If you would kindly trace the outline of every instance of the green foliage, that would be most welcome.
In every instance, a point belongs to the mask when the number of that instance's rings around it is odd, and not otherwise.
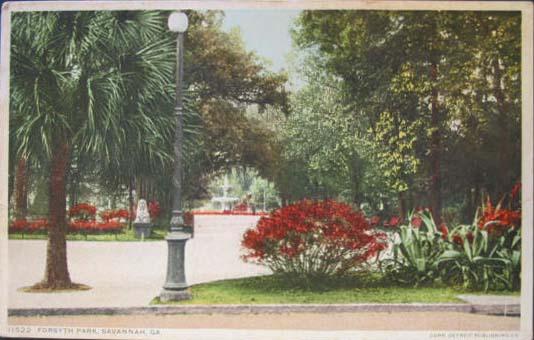
[[[373,159],[378,165],[391,190],[395,192],[402,192],[406,191],[411,187],[414,176],[418,174],[421,161],[416,152],[416,144],[421,133],[424,123],[420,120],[409,122],[402,118],[394,115],[389,112],[383,112],[380,116],[374,128],[370,133],[369,143],[369,147],[373,149]]]
[[[392,258],[387,258],[383,260],[381,265],[388,278],[397,282],[408,284],[412,284],[416,287],[421,285],[433,283],[438,276],[437,264],[444,249],[440,231],[439,233],[431,216],[428,212],[417,214],[413,214],[408,218],[409,224],[399,226],[396,232],[393,245],[393,254]],[[419,228],[411,224],[414,217],[422,219],[423,223]]]
[[[363,135],[366,149],[371,151],[370,159],[381,169],[370,173],[385,182],[382,192],[390,197],[399,194],[413,199],[405,203],[408,208],[426,204],[430,192],[435,197],[443,196],[443,201],[451,205],[463,204],[461,221],[469,220],[483,191],[499,198],[520,176],[520,40],[520,16],[517,12],[388,11],[315,11],[302,11],[293,34],[298,47],[316,52],[321,61],[321,69],[338,80],[339,97],[343,97],[348,111],[370,133]],[[434,185],[436,179],[441,180],[441,189]],[[430,163],[435,155],[440,164]],[[364,186],[358,189],[368,195]]]
[[[512,291],[520,289],[521,261],[521,231],[514,228],[507,228],[502,235],[490,235],[486,229],[478,226],[478,217],[471,225],[459,225],[449,230],[444,224],[438,229],[429,213],[422,213],[410,216],[408,225],[402,225],[395,232],[392,256],[384,258],[381,262],[381,267],[387,278],[393,281],[418,286],[425,284],[431,284],[438,281],[448,285],[461,286],[465,289],[489,291],[506,290]],[[421,218],[423,222],[419,228],[414,222],[416,218]]]
[[[521,232],[513,229],[508,229],[505,234],[495,239],[490,236],[486,230],[481,230],[475,223],[473,225],[461,225],[450,231],[448,248],[440,256],[439,263],[442,278],[446,282],[461,284],[466,288],[477,289],[497,289],[518,290],[520,285],[521,259]]]
[[[25,154],[41,173],[48,167],[50,153],[55,147],[53,141],[68,141],[71,146],[70,192],[76,195],[83,181],[99,183],[107,189],[121,191],[135,178],[142,178],[164,203],[170,196],[175,121],[174,108],[176,54],[175,35],[167,30],[167,13],[158,11],[88,11],[84,12],[51,12],[15,13],[13,17],[10,125],[10,165],[20,156]],[[257,167],[265,175],[271,174],[271,136],[268,130],[244,116],[243,105],[257,104],[261,107],[276,105],[286,110],[285,75],[267,72],[255,54],[247,52],[238,36],[224,32],[221,27],[222,13],[215,11],[187,11],[191,23],[185,38],[184,130],[185,196],[191,198],[205,196],[206,175],[226,168],[230,163]],[[223,133],[219,134],[219,127],[223,127]]]

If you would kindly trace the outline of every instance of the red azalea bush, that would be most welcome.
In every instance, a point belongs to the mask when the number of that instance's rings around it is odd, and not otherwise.
[[[13,220],[9,226],[8,231],[12,233],[19,233],[17,232],[26,233],[31,233],[46,232],[48,224],[48,219],[37,219],[29,221],[24,218],[20,219]]]
[[[111,233],[118,233],[122,231],[124,224],[118,221],[114,220],[105,221],[99,223],[93,220],[88,221],[80,220],[69,222],[69,228],[71,232],[86,234]]]
[[[307,276],[328,276],[342,274],[364,264],[385,247],[384,241],[385,235],[374,230],[367,221],[362,213],[354,212],[349,205],[330,200],[320,201],[304,200],[274,211],[267,217],[262,217],[255,228],[247,230],[241,244],[248,252],[242,257],[246,260],[267,266],[276,273],[288,273]]]
[[[87,203],[80,203],[75,205],[69,209],[69,215],[71,218],[75,218],[81,220],[93,220],[95,219],[96,211],[97,210],[95,206]]]
[[[117,233],[121,232],[124,225],[118,221],[114,220],[109,220],[111,221],[107,221],[99,223],[95,226],[97,231],[103,233]]]
[[[109,210],[101,212],[100,215],[103,221],[110,221],[116,219],[121,219],[128,220],[130,215],[128,211],[125,209],[120,209],[116,210]]]
[[[69,223],[69,232],[87,234],[110,233],[117,233],[122,231],[124,224],[119,221],[121,219],[128,219],[129,215],[128,211],[124,209],[112,210],[105,211],[100,213],[100,217],[102,218],[103,222],[96,222],[95,217],[97,210],[95,206],[87,203],[81,203],[72,207],[69,211],[69,215],[72,219]]]
[[[254,215],[263,216],[267,216],[268,214],[269,213],[258,211],[254,212],[250,212],[234,211],[227,210],[223,211],[217,210],[219,211],[209,210],[197,210],[192,212],[193,215],[237,215],[256,216]]]

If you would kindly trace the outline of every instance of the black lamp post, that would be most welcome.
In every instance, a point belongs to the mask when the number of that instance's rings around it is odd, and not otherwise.
[[[177,32],[177,60],[176,83],[176,104],[175,108],[176,122],[174,149],[175,161],[172,181],[174,190],[173,194],[172,213],[170,224],[170,231],[166,237],[168,249],[167,276],[160,295],[160,300],[164,302],[190,299],[191,295],[189,291],[185,276],[185,244],[192,235],[185,230],[182,205],[183,141],[183,102],[182,93],[183,71],[183,43],[184,33],[188,26],[188,18],[183,12],[173,12],[168,19],[168,27],[173,32]]]

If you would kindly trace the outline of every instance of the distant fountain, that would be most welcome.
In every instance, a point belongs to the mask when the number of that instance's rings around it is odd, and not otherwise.
[[[228,193],[231,188],[231,185],[229,185],[227,176],[225,176],[224,181],[224,183],[221,187],[223,191],[223,195],[218,197],[213,197],[211,201],[220,204],[222,212],[223,211],[228,211],[232,209],[232,205],[240,199],[236,197],[232,197],[228,196]]]

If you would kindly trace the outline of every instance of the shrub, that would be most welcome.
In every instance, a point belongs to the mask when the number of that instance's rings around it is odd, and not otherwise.
[[[443,235],[445,231],[443,227],[437,228],[429,211],[423,211],[418,213],[412,213],[408,218],[409,223],[398,227],[395,231],[392,253],[392,257],[381,260],[381,267],[388,279],[396,282],[418,286],[422,284],[431,284],[438,276],[437,266],[439,258],[444,249]]]
[[[17,219],[13,221],[9,227],[9,232],[14,233],[42,233],[47,231],[48,223],[48,219],[37,219],[29,221],[25,219]]]
[[[130,215],[129,212],[125,209],[120,209],[116,210],[107,210],[100,213],[100,215],[103,221],[110,221],[116,219],[121,219],[128,220]]]
[[[95,219],[96,211],[96,207],[90,204],[86,203],[80,203],[75,205],[69,209],[69,215],[71,218],[75,218],[79,220],[93,220]]]
[[[330,200],[320,201],[303,200],[294,204],[278,209],[266,217],[262,217],[255,228],[247,230],[242,241],[242,246],[246,249],[245,260],[268,266],[273,272],[291,274],[308,277],[320,277],[340,275],[366,264],[372,257],[377,255],[385,247],[384,240],[385,235],[371,227],[362,213],[354,212],[349,205]]]
[[[441,276],[444,281],[460,284],[467,288],[480,289],[502,289],[517,290],[520,286],[521,262],[521,233],[520,228],[521,214],[519,210],[503,209],[499,203],[495,208],[488,199],[480,218],[475,218],[473,225],[461,225],[451,230],[447,239],[447,249],[440,257]]]

